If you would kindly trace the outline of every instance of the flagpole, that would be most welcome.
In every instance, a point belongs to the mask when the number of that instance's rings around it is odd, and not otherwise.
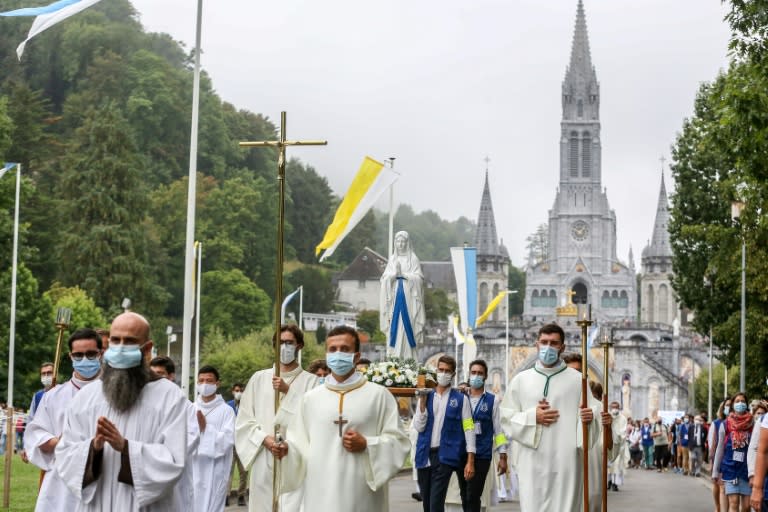
[[[192,327],[191,325],[194,306],[194,293],[192,279],[194,259],[196,192],[198,130],[200,85],[201,24],[203,0],[198,0],[197,7],[196,28],[195,61],[193,80],[193,91],[188,184],[186,237],[185,252],[184,297],[182,332],[182,372],[181,387],[185,396],[189,397],[190,359]]]
[[[509,302],[510,304],[509,297],[512,292],[507,288],[506,300],[505,337],[505,373],[504,380],[505,392],[508,385],[509,379]]]
[[[196,380],[200,366],[200,324],[201,311],[200,306],[202,274],[202,242],[195,242],[196,246],[197,272],[196,299],[195,314],[195,353],[194,376]]]
[[[11,302],[9,334],[8,390],[6,416],[6,425],[7,435],[4,471],[4,482],[3,507],[7,509],[9,505],[10,494],[11,464],[13,453],[12,437],[14,380],[16,309],[17,280],[18,240],[21,170],[21,166],[19,162],[16,166],[16,180],[15,195],[12,261]]]
[[[394,182],[389,186],[389,205],[388,228],[388,250],[387,255],[389,256],[394,253]],[[386,160],[389,164],[390,169],[394,169],[394,163],[395,157],[391,157]]]
[[[303,331],[303,284],[299,288],[300,292],[299,307],[299,314],[298,321],[299,329]],[[299,364],[302,365],[303,350],[299,350]]]

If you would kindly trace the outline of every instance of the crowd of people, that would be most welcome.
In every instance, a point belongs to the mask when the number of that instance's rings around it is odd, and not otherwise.
[[[666,425],[661,419],[634,421],[623,416],[617,401],[602,410],[602,386],[593,384],[587,397],[581,397],[581,357],[565,353],[564,332],[555,324],[547,324],[537,334],[537,364],[513,377],[503,398],[485,390],[489,367],[481,358],[469,363],[469,381],[455,388],[457,363],[451,355],[438,358],[435,388],[419,390],[409,428],[402,418],[410,415],[384,386],[369,383],[362,370],[358,331],[345,325],[330,330],[325,341],[327,357],[302,368],[297,357],[304,345],[304,334],[296,325],[284,325],[277,334],[281,356],[274,367],[256,371],[245,385],[236,381],[230,388],[232,399],[226,402],[220,392],[223,380],[217,368],[204,364],[196,374],[196,399],[190,402],[175,383],[175,364],[169,357],[150,357],[152,346],[149,324],[142,316],[129,311],[115,318],[108,332],[80,328],[68,338],[69,357],[74,370],[71,379],[35,394],[25,435],[23,456],[43,471],[36,510],[222,511],[228,502],[236,473],[236,501],[251,511],[270,511],[276,498],[280,510],[323,509],[388,511],[388,483],[403,467],[410,452],[418,488],[413,497],[422,501],[424,512],[451,510],[478,511],[488,506],[514,482],[522,510],[579,510],[585,486],[580,457],[589,449],[589,510],[601,510],[602,448],[606,442],[609,490],[620,490],[626,466],[700,476],[703,462],[711,461],[716,511],[739,511],[756,499],[762,504],[762,486],[750,485],[752,477],[765,479],[768,439],[758,447],[760,425],[768,405],[760,401],[750,404],[742,392],[723,403],[711,424],[704,414],[687,414]],[[52,374],[52,364],[42,366],[42,380]],[[581,436],[583,424],[589,425],[587,439]]]

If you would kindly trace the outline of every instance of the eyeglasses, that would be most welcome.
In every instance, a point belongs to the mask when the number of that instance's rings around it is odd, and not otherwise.
[[[81,361],[85,357],[90,360],[93,360],[98,358],[101,353],[97,350],[91,350],[84,352],[74,352],[70,353],[71,358],[75,361]]]

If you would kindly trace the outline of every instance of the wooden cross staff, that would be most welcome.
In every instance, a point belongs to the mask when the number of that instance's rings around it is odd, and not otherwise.
[[[240,147],[278,147],[278,217],[277,240],[277,253],[275,275],[274,318],[275,330],[274,344],[275,376],[280,377],[280,344],[281,308],[283,297],[283,270],[284,248],[285,200],[285,166],[286,160],[285,155],[287,146],[308,146],[327,145],[327,141],[314,140],[306,141],[292,141],[286,140],[286,112],[281,112],[280,133],[279,141],[248,141],[239,143]],[[277,481],[278,464],[273,465],[273,511],[277,512],[279,492]],[[275,389],[274,408],[276,415],[280,404],[280,391]],[[276,425],[274,435],[277,440],[280,427]]]

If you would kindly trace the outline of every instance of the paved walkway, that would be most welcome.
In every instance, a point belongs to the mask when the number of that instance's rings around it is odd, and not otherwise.
[[[609,492],[609,510],[619,512],[646,512],[650,510],[684,510],[707,511],[712,510],[711,485],[708,478],[696,478],[670,473],[659,473],[655,471],[637,470],[628,470],[625,483],[619,492]],[[411,494],[414,490],[413,481],[409,473],[396,477],[390,484],[390,510],[394,512],[422,512],[421,504],[411,498]],[[491,509],[495,512],[520,512],[519,502],[499,503],[501,504]],[[229,511],[245,512],[247,507],[233,507],[225,509]]]

